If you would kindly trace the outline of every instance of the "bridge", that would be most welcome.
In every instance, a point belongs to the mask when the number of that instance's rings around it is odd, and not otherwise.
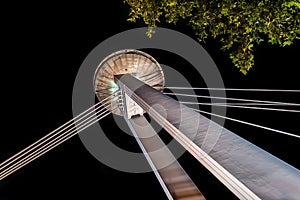
[[[169,95],[162,93],[165,85],[164,74],[158,62],[148,54],[135,50],[123,50],[110,55],[102,61],[96,71],[94,79],[95,92],[100,102],[92,107],[7,160],[0,164],[0,180],[5,178],[14,172],[90,126],[111,113],[123,116],[138,143],[164,191],[168,199],[206,199],[196,185],[177,161],[175,157],[148,122],[144,115],[146,113],[159,124],[191,154],[221,182],[240,199],[298,199],[300,195],[300,171],[235,134],[231,131],[212,121],[193,109],[174,99]],[[95,109],[96,115],[85,115]]]

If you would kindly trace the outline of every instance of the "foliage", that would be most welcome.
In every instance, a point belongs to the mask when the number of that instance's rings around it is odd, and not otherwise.
[[[235,66],[245,75],[254,64],[254,59],[253,48],[264,40],[273,45],[275,44],[284,47],[292,44],[295,39],[300,39],[300,0],[229,0],[191,0],[187,1],[179,0],[123,0],[130,6],[129,21],[135,22],[141,18],[149,28],[147,34],[150,38],[154,32],[157,25],[162,19],[168,23],[176,24],[178,20],[185,20],[192,28],[195,32],[200,42],[204,42],[209,37],[217,39],[221,42],[222,46],[221,50],[228,51],[230,58]]]

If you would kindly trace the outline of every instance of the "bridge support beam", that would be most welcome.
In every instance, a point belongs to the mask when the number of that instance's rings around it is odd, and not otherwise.
[[[116,77],[117,82],[121,89],[163,127],[186,149],[203,165],[237,196],[241,199],[299,199],[300,193],[300,171],[288,164],[256,146],[198,113],[150,87],[129,74]]]
[[[152,127],[145,118],[144,116],[136,116],[128,120],[125,118],[131,130],[144,154],[152,169],[169,199],[184,200],[206,200],[202,194],[194,183],[187,174],[167,147],[160,138]]]

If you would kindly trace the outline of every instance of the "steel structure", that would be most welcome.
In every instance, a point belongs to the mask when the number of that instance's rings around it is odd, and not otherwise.
[[[168,198],[184,200],[191,199],[206,199],[178,162],[174,156],[148,122],[143,115],[146,112],[155,120],[190,153],[220,181],[240,199],[287,199],[291,200],[300,198],[300,171],[209,119],[161,92],[165,84],[164,74],[158,62],[148,54],[137,50],[127,49],[112,54],[107,57],[99,64],[94,77],[95,92],[100,101],[96,104],[61,126],[0,164],[0,180],[6,177],[62,143],[97,122],[111,113],[123,116],[136,139]]]
[[[238,197],[241,199],[299,199],[300,195],[300,171],[288,164],[240,137],[209,119],[156,90],[129,74],[115,76],[120,89],[161,125],[188,151]],[[162,109],[157,109],[158,103]]]
[[[152,169],[160,183],[168,198],[170,199],[187,200],[187,199],[194,200],[204,200],[205,198],[194,183],[181,166],[176,159],[145,118],[144,116],[136,116],[130,119],[126,119],[127,123],[131,130],[144,154]]]

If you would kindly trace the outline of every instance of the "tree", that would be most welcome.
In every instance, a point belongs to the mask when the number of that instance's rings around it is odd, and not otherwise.
[[[249,70],[254,64],[254,57],[253,50],[254,46],[266,41],[273,45],[278,45],[282,47],[291,45],[295,39],[300,39],[300,0],[212,0],[191,0],[187,1],[177,0],[124,0],[130,7],[129,18],[128,20],[134,22],[141,18],[149,28],[147,34],[150,38],[155,31],[155,28],[162,19],[169,23],[176,24],[178,20],[185,20],[191,26],[200,42],[204,42],[209,37],[217,39],[221,42],[222,46],[221,50],[228,51],[229,56],[233,63],[243,74],[247,74]]]

